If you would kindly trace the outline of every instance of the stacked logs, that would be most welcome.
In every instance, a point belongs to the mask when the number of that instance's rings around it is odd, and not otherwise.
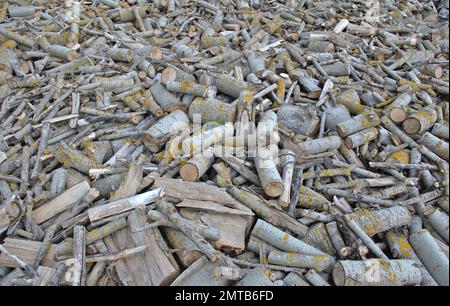
[[[448,26],[448,6],[430,1],[262,1],[170,0],[166,1],[122,0],[66,1],[0,1],[0,285],[48,286],[163,285],[272,286],[448,286],[449,111]]]

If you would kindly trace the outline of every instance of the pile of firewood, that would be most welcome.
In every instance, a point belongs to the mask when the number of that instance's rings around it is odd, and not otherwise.
[[[449,285],[449,99],[449,60],[448,1],[390,0],[51,0],[0,0],[0,285],[67,286],[141,285],[294,286],[426,286]]]

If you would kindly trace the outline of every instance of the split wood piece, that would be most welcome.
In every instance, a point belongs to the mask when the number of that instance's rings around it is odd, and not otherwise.
[[[424,265],[433,277],[436,282],[441,286],[448,286],[449,282],[449,264],[447,256],[444,254],[434,238],[427,229],[422,229],[410,235],[409,240],[414,250]]]
[[[241,280],[235,285],[238,286],[272,286],[274,285],[267,275],[267,272],[260,268],[254,268]]]
[[[213,246],[217,249],[221,250],[226,253],[233,254],[237,254],[242,253],[245,249],[245,241],[246,233],[253,220],[252,218],[240,215],[209,212],[201,213],[200,219],[210,227],[216,228],[220,232],[220,236],[213,242]]]
[[[41,247],[42,243],[37,241],[27,240],[11,238],[5,238],[3,245],[10,253],[14,254],[27,264],[32,266],[36,258]],[[43,266],[54,268],[56,265],[54,258],[56,251],[56,245],[51,244],[48,249],[41,264]],[[16,268],[21,266],[17,262],[2,253],[0,256],[0,265],[7,267],[11,267]]]
[[[284,190],[284,186],[275,164],[272,158],[269,150],[265,148],[259,148],[257,155],[255,158],[255,166],[257,170],[262,186],[266,194],[271,197],[278,197],[282,194]]]
[[[19,257],[12,253],[2,245],[0,245],[0,253],[9,258],[13,261],[20,267],[25,270],[28,277],[34,277],[38,274],[37,273],[33,267],[29,265],[25,262],[19,258]]]
[[[210,201],[205,201],[185,199],[175,206],[182,208],[188,208],[195,209],[212,212],[217,213],[227,214],[252,217],[254,214],[250,209],[240,203],[236,201],[234,205],[224,204],[219,203]]]
[[[208,260],[207,256],[203,256],[190,266],[190,267],[183,271],[171,285],[172,286],[227,286],[231,285],[231,281],[223,278],[215,277],[214,275],[214,271],[219,265]]]
[[[56,271],[58,271],[54,268],[47,267],[43,266],[40,266],[37,270],[38,277],[34,279],[33,284],[33,286],[51,286],[52,284],[52,280],[56,275]]]
[[[426,108],[412,112],[408,116],[403,122],[402,125],[403,130],[408,134],[413,135],[422,134],[430,129],[434,125],[437,120],[437,113],[434,109],[430,107],[426,107]]]
[[[129,169],[127,175],[117,191],[113,195],[109,200],[113,201],[119,200],[130,197],[135,196],[142,180],[143,176],[143,170],[142,157],[139,157],[137,161],[132,164]],[[141,205],[146,205],[145,203]]]
[[[206,99],[201,98],[197,98],[190,104],[189,111],[189,118],[193,121],[203,123],[214,121],[220,124],[224,124],[230,122],[234,122],[236,119],[237,109],[235,105],[226,103],[211,97]]]
[[[438,285],[431,275],[422,263],[412,247],[409,242],[407,235],[395,230],[389,230],[386,235],[386,239],[392,254],[394,258],[398,259],[407,259],[414,260],[418,265],[421,271],[422,275],[422,280],[421,285],[426,286],[436,286]]]
[[[375,234],[384,232],[394,228],[409,225],[411,222],[411,215],[409,211],[406,207],[398,206],[388,208],[374,211],[370,211],[365,209],[360,209],[351,214],[346,215],[346,220],[354,220],[361,228],[366,234],[370,236],[374,236]]]
[[[50,219],[60,213],[72,207],[82,199],[85,194],[89,192],[90,186],[87,181],[83,181],[68,189],[60,195],[54,199],[42,205],[33,211],[32,218],[37,224],[41,224],[46,221]]]
[[[187,182],[177,179],[155,177],[154,188],[163,188],[165,196],[181,199],[208,201],[229,205],[236,208],[239,203],[224,190],[226,189],[219,188],[209,184],[201,182],[196,183],[192,182]]]
[[[144,230],[148,228],[154,228],[160,226],[164,226],[176,229],[179,228],[174,224],[163,214],[155,210],[151,210],[147,213],[147,217],[155,222],[141,227],[135,231],[140,231]],[[192,226],[196,229],[199,234],[203,236],[206,240],[214,241],[219,239],[221,234],[216,228],[209,226],[203,224],[199,222],[191,222],[187,219],[186,222],[190,222]]]
[[[179,267],[172,261],[168,258],[172,254],[165,254],[159,245],[155,236],[158,229],[153,228],[138,232],[134,231],[146,224],[146,217],[144,211],[140,209],[135,209],[128,217],[128,223],[129,227],[132,232],[131,237],[136,247],[141,246],[148,246],[148,248],[138,255],[142,257],[147,267],[147,271],[142,273],[147,273],[151,280],[151,284],[157,286],[170,284],[179,274]]]
[[[97,261],[89,273],[86,277],[86,286],[95,286],[106,269],[107,263],[106,261]],[[103,240],[100,240],[95,243],[95,247],[99,253],[98,257],[99,256],[107,256],[108,250],[106,245]],[[85,260],[88,261],[88,259]]]
[[[153,190],[133,196],[112,201],[111,203],[101,205],[88,209],[89,220],[93,222],[115,215],[131,210],[139,206],[151,204],[165,194],[162,188],[158,188]]]
[[[333,270],[333,277],[334,283],[338,286],[412,286],[420,284],[422,278],[421,273],[416,264],[413,260],[400,259],[396,260],[369,259],[362,261],[341,261],[337,262]],[[369,270],[373,273],[368,274]]]
[[[73,245],[74,263],[74,268],[72,279],[73,277],[72,284],[74,286],[85,286],[86,268],[86,256],[85,233],[85,228],[82,226],[75,226],[74,231],[74,241]]]

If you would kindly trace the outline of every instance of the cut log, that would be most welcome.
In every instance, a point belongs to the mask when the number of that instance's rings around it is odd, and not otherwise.
[[[363,261],[339,261],[335,266],[333,270],[333,277],[334,283],[338,286],[411,286],[420,284],[422,278],[420,270],[417,267],[414,261],[405,259],[397,260],[370,259]]]
[[[408,115],[408,117],[403,121],[402,126],[403,129],[406,133],[411,135],[422,134],[430,129],[435,123],[437,119],[437,113],[432,107],[428,107],[421,110],[416,111]]]
[[[156,83],[150,87],[150,91],[154,99],[159,106],[161,106],[164,111],[169,112],[174,112],[178,110],[186,111],[186,105],[182,104],[180,99],[175,96],[164,88],[164,86],[160,83]]]
[[[380,118],[376,114],[372,112],[365,112],[350,119],[340,123],[336,125],[336,130],[340,137],[344,138],[345,137],[365,129],[378,126],[381,122]]]
[[[189,118],[183,111],[179,110],[172,113],[161,119],[151,127],[150,127],[146,133],[142,135],[143,142],[148,149],[153,152],[158,152],[162,147],[165,142],[173,135],[183,131],[189,131]]]
[[[259,149],[255,158],[255,165],[263,188],[266,194],[271,197],[278,197],[282,194],[284,190],[284,186],[275,164],[271,156],[270,151],[264,148],[259,148]]]
[[[191,104],[189,108],[189,118],[193,121],[195,116],[199,123],[204,123],[212,121],[218,122],[219,124],[223,124],[229,122],[233,122],[236,120],[236,116],[237,110],[235,105],[229,104],[221,101],[214,98],[202,99],[204,98],[196,98]]]

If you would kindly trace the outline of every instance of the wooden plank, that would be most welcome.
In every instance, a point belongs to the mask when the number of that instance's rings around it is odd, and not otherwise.
[[[214,247],[222,250],[228,253],[241,253],[245,248],[245,240],[247,228],[250,226],[249,217],[246,217],[237,215],[214,213],[202,213],[202,219],[207,225],[218,229],[221,235],[218,240],[213,243]]]
[[[210,262],[204,255],[194,263],[180,275],[177,278],[170,286],[228,286],[232,283],[227,280],[214,277],[214,270],[220,265]]]
[[[37,241],[26,240],[11,238],[6,238],[3,245],[6,249],[18,257],[26,263],[32,266],[37,256],[42,243]],[[42,266],[56,268],[54,257],[56,253],[56,244],[50,244],[42,262]],[[8,267],[18,267],[17,263],[12,260],[8,257],[3,254],[0,254],[0,265]]]
[[[212,201],[202,201],[186,199],[176,205],[177,207],[184,208],[189,208],[220,213],[232,214],[233,215],[254,216],[254,213],[249,209],[244,206],[245,209],[239,209],[231,208],[219,203]]]
[[[231,206],[235,207],[240,204],[228,194],[225,189],[216,187],[202,182],[188,182],[177,179],[166,178],[160,177],[154,177],[155,181],[153,186],[156,188],[163,188],[165,195],[172,197],[181,199],[185,199],[205,201],[211,201],[219,203],[233,205]]]
[[[54,199],[44,204],[35,210],[34,209],[32,217],[36,223],[40,224],[50,219],[60,213],[71,207],[83,198],[84,195],[89,191],[90,187],[89,182],[84,181],[69,189]]]
[[[154,229],[148,229],[138,232],[133,232],[142,227],[148,223],[144,211],[137,209],[129,215],[128,220],[129,227],[131,231],[131,237],[136,247],[139,246],[149,246],[146,250],[135,256],[141,256],[144,260],[151,281],[151,285],[155,285],[157,286],[170,284],[179,274],[179,267],[173,265],[168,256],[160,247],[155,237]],[[143,270],[141,273],[145,273]]]
[[[56,274],[56,270],[57,269],[48,267],[42,266],[40,266],[37,271],[38,273],[38,278],[34,279],[33,286],[50,286],[53,278]]]
[[[139,206],[149,204],[153,202],[157,199],[162,195],[162,189],[156,189],[130,197],[121,199],[102,205],[94,207],[88,210],[89,219],[92,222],[114,215],[122,213],[133,209]]]

